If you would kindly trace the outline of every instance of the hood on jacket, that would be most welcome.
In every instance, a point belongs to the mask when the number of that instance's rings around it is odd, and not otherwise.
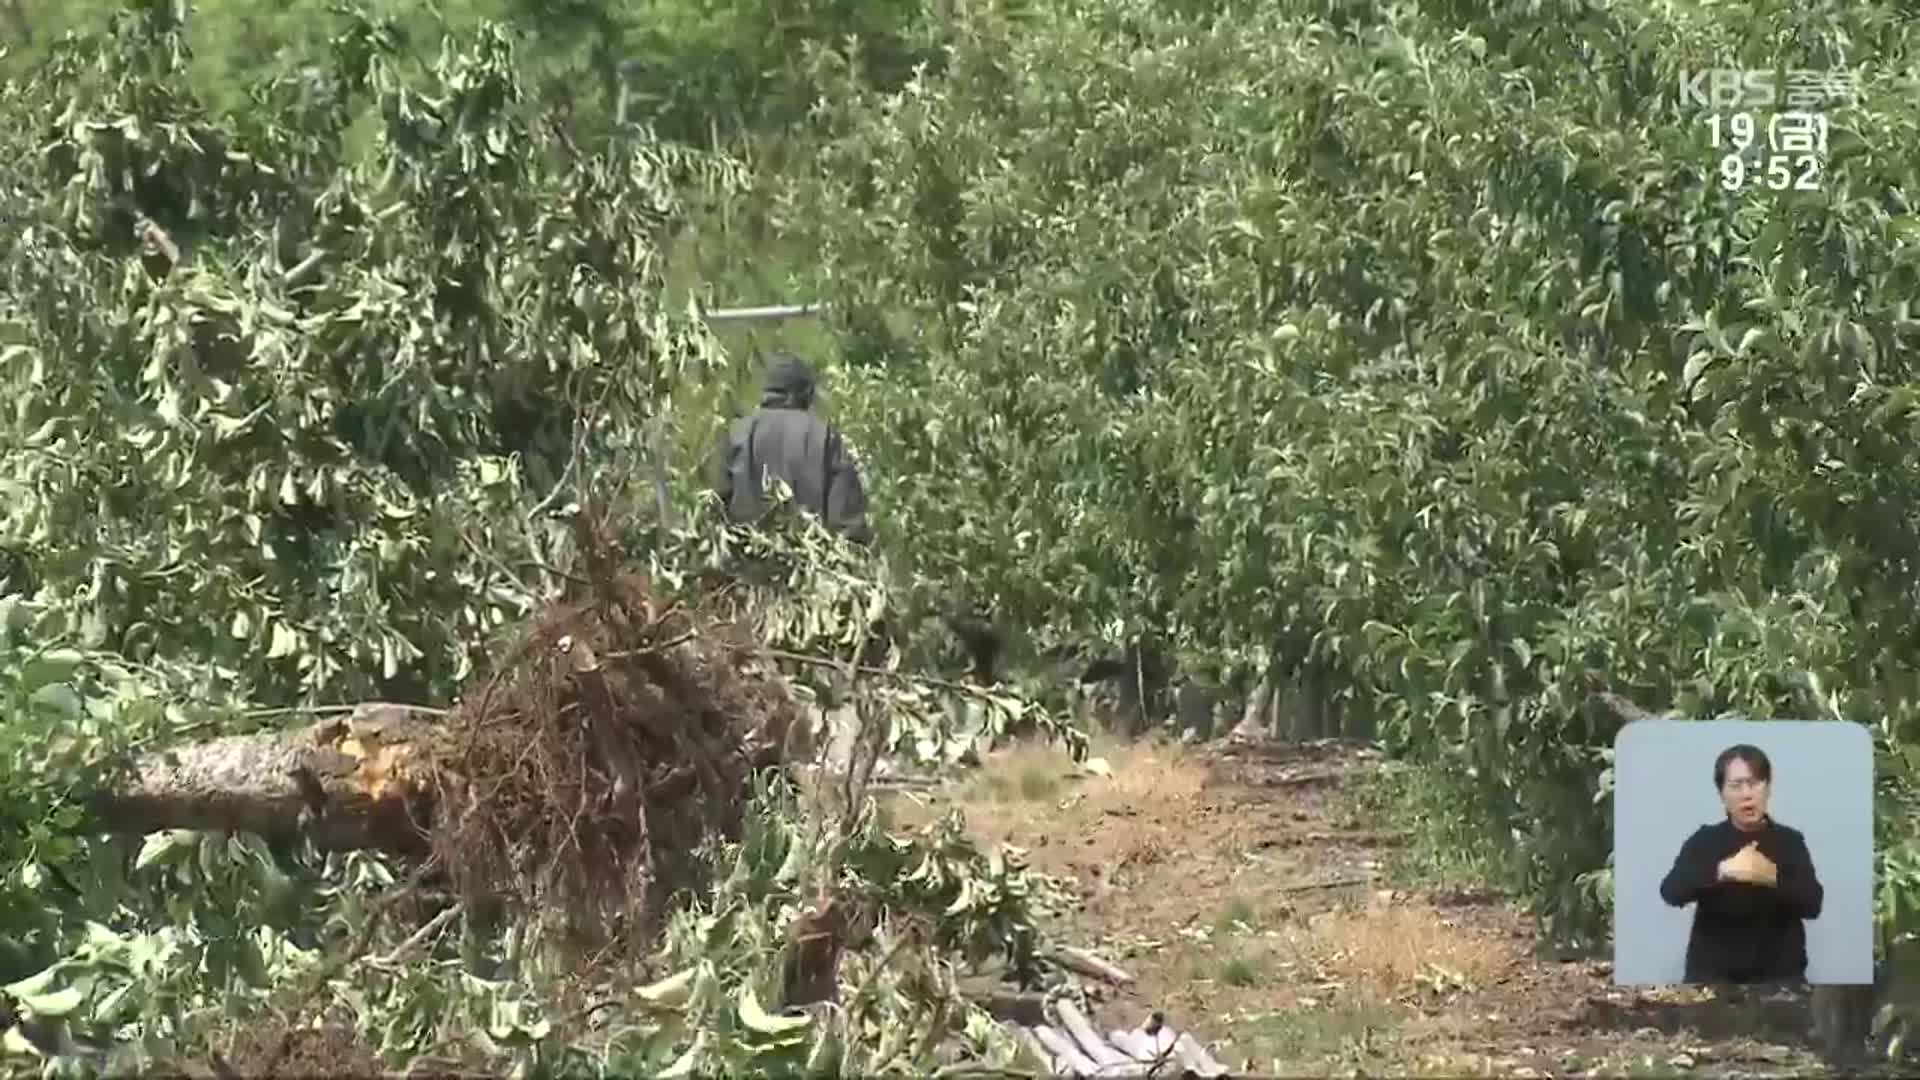
[[[806,362],[792,353],[779,353],[770,359],[765,375],[761,403],[762,407],[803,409],[811,407],[814,401],[817,382],[815,374]]]

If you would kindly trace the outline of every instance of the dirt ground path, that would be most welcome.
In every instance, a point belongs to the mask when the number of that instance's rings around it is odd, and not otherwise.
[[[1136,986],[1111,992],[1095,1019],[1100,1028],[1132,1026],[1157,1009],[1179,1030],[1194,1030],[1236,1072],[1285,1075],[1716,1076],[1825,1075],[1808,1042],[1808,1007],[1803,995],[1728,1002],[1703,993],[1632,991],[1611,987],[1605,963],[1542,959],[1529,918],[1498,896],[1417,891],[1396,868],[1409,837],[1382,830],[1361,811],[1357,789],[1381,774],[1378,753],[1350,743],[1266,748],[1148,746],[1095,748],[1104,769],[1079,769],[1060,751],[1024,746],[998,752],[958,788],[893,798],[890,810],[901,825],[918,824],[956,804],[979,839],[1024,847],[1034,869],[1072,882],[1082,906],[1055,934],[1116,962],[1136,976]]]

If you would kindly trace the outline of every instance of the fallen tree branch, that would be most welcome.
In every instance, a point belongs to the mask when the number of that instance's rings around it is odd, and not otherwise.
[[[760,651],[778,659],[867,675],[889,678],[902,682],[926,684],[985,698],[995,697],[990,690],[960,682],[868,665],[849,664],[844,660],[801,653],[785,650],[768,648]]]
[[[1175,1043],[1172,1051],[1186,1067],[1189,1074],[1208,1080],[1228,1075],[1229,1070],[1209,1053],[1190,1033],[1181,1033]]]
[[[1322,889],[1343,888],[1370,884],[1373,879],[1366,877],[1349,877],[1325,881],[1294,883],[1277,887],[1276,891],[1282,893],[1306,892]]]
[[[1041,993],[999,990],[966,992],[964,996],[968,1002],[981,1009],[1000,1022],[1028,1026],[1042,1025],[1047,1022],[1045,1009],[1046,995]]]
[[[415,950],[437,934],[462,911],[463,905],[456,902],[443,909],[384,957],[377,958],[372,962],[378,966],[392,967],[400,964]]]
[[[870,782],[869,790],[887,791],[928,790],[939,788],[945,781],[939,778],[933,777],[905,775],[906,776],[885,776],[874,779]]]
[[[388,706],[427,716],[444,717],[450,714],[450,710],[420,705],[397,703],[359,703],[355,704],[293,706],[244,710],[238,714],[245,719],[270,719],[279,717],[305,715],[315,716],[348,715],[362,712],[374,705]]]
[[[1402,845],[1411,842],[1411,833],[1402,831],[1356,831],[1350,832],[1311,830],[1298,833],[1288,833],[1256,842],[1254,846],[1256,850],[1327,844],[1344,844],[1356,847],[1381,847]]]
[[[1064,1033],[1045,1026],[1037,1026],[1031,1029],[1032,1034],[1044,1047],[1050,1059],[1065,1065],[1073,1074],[1084,1077],[1094,1077],[1100,1073],[1100,1065],[1086,1056],[1070,1037]]]
[[[622,659],[654,654],[666,651],[691,640],[697,636],[697,632],[689,630],[669,640],[648,645],[643,648],[605,653],[603,659]]]
[[[1053,951],[1052,958],[1062,966],[1077,973],[1102,980],[1117,986],[1131,986],[1135,981],[1134,977],[1124,970],[1084,950],[1061,946]]]
[[[1066,1031],[1089,1059],[1094,1061],[1104,1070],[1119,1068],[1132,1063],[1132,1059],[1123,1051],[1111,1046],[1102,1038],[1086,1016],[1070,1001],[1062,1000],[1056,1003],[1056,1009]]]
[[[1044,1066],[1048,1066],[1055,1075],[1061,1074],[1063,1070],[1052,1065],[1056,1057],[1045,1041],[1038,1036],[1038,1030],[1045,1025],[1023,1025],[1016,1025],[1016,1031],[1027,1051],[1032,1055]]]
[[[297,290],[309,284],[328,255],[326,249],[315,249],[298,263],[284,272],[282,278],[282,288],[290,291]]]
[[[540,571],[558,579],[580,586],[589,586],[593,584],[589,579],[572,574],[534,559],[522,559],[511,563],[484,550],[464,532],[459,532],[459,538],[477,558],[490,565],[505,577],[524,586],[524,580],[514,570],[514,565]]]
[[[1623,724],[1644,720],[1657,720],[1666,718],[1650,712],[1622,695],[1607,688],[1603,677],[1597,674],[1590,674],[1587,679],[1589,690],[1589,701],[1598,705]]]

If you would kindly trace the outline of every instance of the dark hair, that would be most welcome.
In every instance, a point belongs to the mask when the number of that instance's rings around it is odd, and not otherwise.
[[[1756,779],[1762,782],[1771,782],[1771,762],[1767,755],[1757,747],[1746,744],[1737,744],[1722,751],[1716,759],[1714,767],[1714,781],[1716,789],[1724,788],[1726,770],[1735,759],[1744,762]]]

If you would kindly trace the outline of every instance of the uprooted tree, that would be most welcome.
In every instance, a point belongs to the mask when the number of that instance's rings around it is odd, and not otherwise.
[[[549,609],[499,673],[467,693],[450,712],[378,703],[295,730],[229,736],[147,755],[121,780],[87,800],[104,826],[143,834],[162,829],[245,831],[328,850],[375,849],[431,858],[469,898],[510,897],[525,910],[565,911],[578,929],[630,915],[651,924],[674,894],[702,886],[692,864],[709,839],[738,840],[757,772],[796,760],[789,749],[810,747],[809,724],[750,628],[729,627],[688,612],[629,574],[588,584],[580,598]]]
[[[280,1010],[291,1041],[316,1022],[351,1031],[341,1003],[381,990],[392,1008],[425,1009],[411,955],[458,917],[471,947],[504,908],[515,926],[502,959],[518,976],[474,1001],[550,1015],[521,1029],[519,1050],[489,1044],[454,1013],[412,1032],[388,1032],[386,1052],[438,1047],[471,1068],[593,1055],[612,1072],[706,1065],[920,1068],[959,1056],[1006,1060],[1018,1045],[983,1018],[997,998],[959,984],[956,965],[1001,962],[1013,978],[1031,978],[1040,949],[1029,908],[1044,895],[1015,859],[984,859],[948,820],[910,843],[880,831],[853,776],[843,802],[802,804],[789,763],[807,761],[815,733],[759,636],[781,603],[754,596],[758,586],[853,554],[823,528],[789,518],[769,532],[710,534],[741,546],[730,572],[675,575],[692,557],[624,573],[587,526],[577,588],[551,602],[499,667],[446,710],[376,703],[292,729],[229,735],[129,755],[196,691],[99,654],[25,646],[35,616],[10,607],[0,684],[10,689],[5,813],[21,825],[4,898],[18,953],[54,954],[53,963],[9,963],[36,973],[0,988],[4,1018],[40,1035],[13,1048],[89,1059],[62,1040],[133,1023],[142,1040],[107,1057],[144,1064],[208,1042],[207,1019],[153,1017],[154,999],[225,987],[219,1011]],[[549,984],[641,981],[677,969],[639,991],[647,1014],[614,1031],[558,1007]],[[411,897],[421,925],[380,956],[369,954],[381,913]],[[112,931],[86,917],[102,904],[153,905],[155,913]],[[287,1068],[285,1041],[246,1052],[251,1069]],[[863,1035],[881,1014],[885,1029],[926,1033],[911,1049]],[[913,722],[913,699],[878,693],[864,703]],[[559,930],[551,956],[510,944]],[[841,1001],[861,1009],[785,1016],[778,1011]],[[283,1001],[269,972],[308,988]],[[803,595],[787,613],[833,614]],[[185,959],[184,968],[161,978],[152,965]],[[288,906],[304,892],[323,916]],[[366,862],[368,848],[399,857]]]
[[[734,182],[729,162],[662,146],[638,128],[588,140],[520,91],[510,42],[488,27],[415,74],[390,23],[343,15],[331,64],[262,84],[245,115],[215,117],[189,94],[180,6],[142,0],[102,36],[70,42],[8,91],[0,152],[0,373],[14,402],[4,426],[0,680],[0,1021],[8,1053],[117,1068],[227,1051],[239,1016],[278,1020],[288,1034],[239,1066],[286,1070],[301,1032],[344,1027],[388,1059],[432,1054],[484,1069],[560,1064],[635,1075],[720,1067],[922,1071],[942,1054],[1005,1055],[1012,1050],[955,989],[954,963],[1031,957],[1034,883],[1015,861],[986,859],[947,824],[909,842],[882,833],[853,798],[837,814],[807,813],[779,768],[809,691],[774,668],[790,661],[844,665],[888,603],[885,569],[801,522],[744,535],[711,522],[661,460],[704,458],[707,374],[727,363],[701,327],[660,310],[662,247],[683,191]],[[873,750],[949,758],[1023,709],[986,688],[956,708],[927,686],[886,670],[858,699],[889,717]],[[555,912],[628,931],[598,960],[530,944]],[[626,1014],[576,1000],[658,977]],[[773,1016],[836,989],[848,1008]],[[428,704],[342,714],[327,709],[369,700]],[[504,899],[515,917],[502,938],[484,902]],[[433,942],[457,922],[462,958]]]

